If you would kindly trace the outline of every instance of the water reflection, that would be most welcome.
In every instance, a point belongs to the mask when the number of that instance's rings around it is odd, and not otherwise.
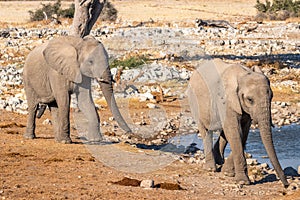
[[[296,169],[300,166],[300,146],[299,142],[300,130],[300,125],[291,125],[278,128],[273,128],[273,140],[276,152],[279,160],[283,168],[291,166]],[[172,150],[168,148],[169,145],[166,145],[163,150],[167,151],[171,151],[178,153],[184,153],[189,150],[191,145],[196,148],[203,150],[203,145],[201,139],[197,137],[197,134],[190,134],[188,135],[183,135],[174,137],[169,140],[170,145],[171,144]],[[268,163],[271,167],[271,164],[266,152],[263,144],[261,140],[259,130],[251,130],[247,141],[246,150],[249,153],[261,163]],[[230,146],[228,145],[225,152],[225,156],[229,156],[228,155],[230,151]],[[214,139],[215,141],[218,135],[214,135]],[[176,151],[174,150],[174,146],[177,147]]]

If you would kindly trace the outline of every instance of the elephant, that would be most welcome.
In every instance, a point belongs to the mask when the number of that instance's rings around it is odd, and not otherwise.
[[[203,141],[205,157],[204,169],[216,171],[216,163],[222,162],[222,158],[227,141],[230,143],[231,153],[225,162],[222,171],[235,177],[236,181],[241,184],[251,184],[247,172],[247,166],[244,151],[251,123],[258,124],[260,131],[261,138],[271,162],[278,176],[286,188],[289,185],[277,157],[272,139],[271,102],[273,95],[270,85],[269,79],[265,76],[259,67],[248,68],[238,64],[233,64],[227,63],[219,59],[212,59],[204,62],[194,71],[189,81],[187,93],[192,115],[198,126]],[[220,141],[213,146],[213,132],[219,130],[220,132]]]
[[[72,36],[62,36],[46,42],[32,50],[29,54],[25,62],[23,73],[25,94],[26,94],[28,105],[28,114],[26,130],[24,134],[24,138],[31,139],[35,138],[35,123],[36,117],[40,117],[47,106],[49,107],[52,117],[56,141],[62,143],[72,143],[70,136],[70,95],[75,93],[80,111],[82,111],[88,120],[88,131],[87,138],[89,142],[99,142],[103,139],[100,130],[100,119],[94,104],[91,93],[91,83],[92,79],[96,79],[100,85],[104,96],[113,115],[119,125],[126,133],[130,133],[131,130],[123,118],[115,101],[112,84],[112,78],[108,62],[108,55],[102,43],[91,36],[87,36],[83,38]],[[36,110],[40,110],[38,114]]]

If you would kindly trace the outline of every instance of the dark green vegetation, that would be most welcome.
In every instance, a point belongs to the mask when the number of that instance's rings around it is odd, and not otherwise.
[[[265,3],[261,3],[260,0],[258,0],[255,6],[256,10],[257,8],[258,14],[257,18],[269,19],[270,20],[284,20],[293,17],[299,17],[300,15],[300,1],[298,0],[274,0],[273,3],[269,0],[265,0]]]
[[[75,5],[73,4],[71,4],[69,8],[65,9],[62,9],[61,6],[61,0],[57,0],[54,4],[49,3],[47,4],[41,3],[42,8],[38,9],[34,11],[29,11],[30,17],[30,21],[40,21],[46,19],[51,19],[56,18],[54,19],[63,18],[73,18],[75,9]]]
[[[150,60],[144,56],[132,56],[134,57],[130,57],[122,59],[115,59],[110,62],[110,67],[112,68],[121,67],[130,69],[139,67],[140,66],[148,62]]]
[[[30,17],[30,21],[39,21],[47,19],[71,18],[74,18],[75,6],[73,2],[67,9],[62,9],[61,6],[61,0],[57,0],[54,4],[50,3],[46,4],[42,3],[41,4],[42,7],[34,11],[29,11]],[[109,2],[107,1],[100,15],[100,20],[105,21],[115,21],[117,18],[117,13],[118,13],[114,6]]]

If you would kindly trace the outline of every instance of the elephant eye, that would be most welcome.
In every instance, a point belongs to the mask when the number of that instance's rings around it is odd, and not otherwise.
[[[93,63],[93,60],[88,60],[88,64],[91,65],[93,65],[94,61]]]
[[[254,102],[253,98],[249,97],[245,98],[247,99],[248,103],[253,104],[254,104]]]

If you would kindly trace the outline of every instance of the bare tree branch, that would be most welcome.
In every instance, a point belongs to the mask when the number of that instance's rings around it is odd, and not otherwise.
[[[89,34],[93,26],[96,22],[103,8],[106,1],[107,0],[75,0],[75,10],[73,22],[72,26],[71,35],[82,37],[83,37]]]

